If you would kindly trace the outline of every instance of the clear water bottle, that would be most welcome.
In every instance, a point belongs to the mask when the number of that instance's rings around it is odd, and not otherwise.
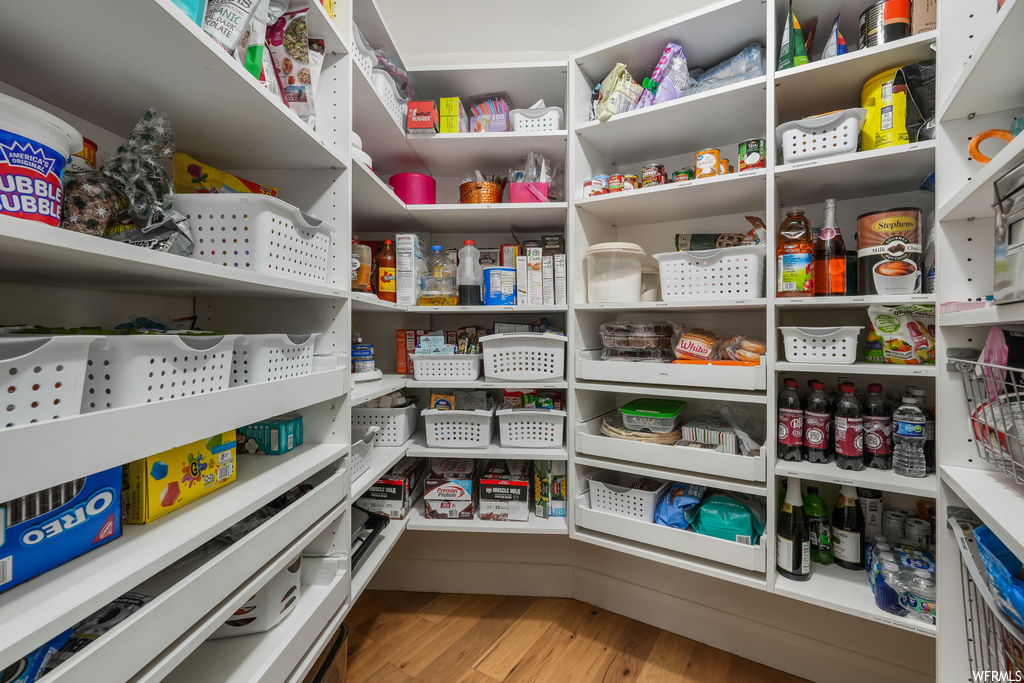
[[[925,416],[926,422],[926,431],[925,454],[927,469],[927,473],[933,473],[935,469],[935,418],[934,411],[928,406],[926,398],[926,393],[924,389],[914,386],[907,386],[906,391],[907,395],[914,397]]]
[[[885,544],[885,550],[891,551],[891,547],[888,543],[887,537],[883,535],[874,535],[865,545],[864,551],[865,555],[865,565],[866,571],[871,572],[872,564],[874,566],[878,551],[876,549],[879,544]]]
[[[906,592],[906,588],[903,582],[899,567],[895,562],[887,561],[881,563],[874,584],[874,593],[876,606],[883,611],[899,616],[905,616],[908,612],[902,604],[902,597]]]
[[[457,272],[459,305],[482,305],[482,289],[483,279],[482,268],[480,264],[480,253],[473,240],[464,240],[464,246],[458,251],[458,265]]]
[[[897,475],[920,478],[927,476],[927,468],[925,452],[926,434],[926,416],[918,405],[914,397],[906,396],[893,415],[893,438],[894,442],[893,469]]]
[[[906,609],[906,617],[929,624],[935,624],[937,610],[936,597],[936,586],[933,574],[925,569],[918,569],[910,573],[903,574],[904,585],[899,600],[900,606]]]
[[[426,274],[423,287],[418,300],[419,305],[426,306],[442,306],[457,305],[458,301],[456,289],[456,272],[455,265],[444,255],[442,246],[432,246],[430,255],[425,262]]]

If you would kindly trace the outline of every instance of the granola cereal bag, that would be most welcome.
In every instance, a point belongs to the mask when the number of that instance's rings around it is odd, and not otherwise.
[[[268,28],[266,39],[282,90],[285,101],[301,120],[311,126],[315,125],[313,102],[313,68],[310,63],[310,44],[307,27],[307,14],[309,10],[305,8],[283,14],[278,21]]]

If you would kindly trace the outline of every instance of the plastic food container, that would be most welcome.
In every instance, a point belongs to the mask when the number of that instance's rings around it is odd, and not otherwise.
[[[602,472],[600,476],[604,481],[592,478],[588,479],[590,508],[600,510],[621,516],[633,518],[653,523],[657,504],[669,486],[668,482],[617,472]]]
[[[352,277],[351,288],[355,291],[365,291],[370,288],[371,280],[373,254],[369,246],[354,241],[352,245]]]
[[[636,302],[641,300],[642,263],[646,252],[637,244],[621,242],[597,243],[585,251],[588,302],[593,303],[626,302]]]
[[[807,118],[782,124],[776,128],[776,135],[786,164],[807,160],[857,151],[860,138],[860,132],[865,120],[866,110],[862,108],[852,108],[844,111]]]
[[[75,129],[60,119],[38,108],[15,98],[0,94],[0,146],[22,151],[0,154],[0,177],[8,177],[13,182],[26,177],[30,182],[24,187],[16,184],[13,191],[5,194],[5,200],[0,206],[0,215],[35,221],[55,227],[60,225],[63,191],[63,181],[66,159],[83,149],[83,138]]]
[[[673,323],[663,322],[642,322],[634,323],[614,322],[612,323],[603,323],[600,328],[600,333],[603,345],[607,348],[672,348]]]
[[[641,279],[641,301],[660,301],[660,269],[657,263],[652,264],[645,264],[642,266]]]
[[[669,362],[677,359],[672,348],[617,348],[607,347],[602,350],[601,360],[619,361]]]
[[[682,413],[686,406],[685,402],[665,399],[649,398],[642,398],[631,401],[619,409],[621,414],[624,427],[631,430],[658,433],[669,433],[677,428],[682,419]]]
[[[779,327],[784,339],[786,361],[793,363],[827,363],[841,365],[853,364],[857,359],[857,340],[863,326],[844,326],[842,327]]]
[[[436,204],[436,182],[434,178],[428,175],[419,173],[401,173],[390,176],[389,183],[400,199],[407,204]]]

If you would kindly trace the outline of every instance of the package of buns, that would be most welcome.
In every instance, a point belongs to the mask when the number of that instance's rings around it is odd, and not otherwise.
[[[735,361],[760,363],[762,357],[767,351],[766,342],[742,335],[737,335],[721,342],[720,352],[721,358]]]

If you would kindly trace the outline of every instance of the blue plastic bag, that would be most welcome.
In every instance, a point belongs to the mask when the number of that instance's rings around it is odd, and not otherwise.
[[[987,526],[980,526],[975,531],[975,537],[995,600],[1006,615],[1019,627],[1024,629],[1024,583],[1018,578],[1023,564]]]
[[[680,529],[687,529],[707,489],[705,486],[682,483],[674,483],[662,497],[655,510],[655,523]]]

